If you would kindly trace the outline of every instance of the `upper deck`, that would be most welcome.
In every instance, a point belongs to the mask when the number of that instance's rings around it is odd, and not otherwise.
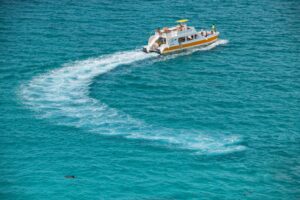
[[[155,32],[155,34],[157,34],[161,37],[169,39],[169,38],[173,38],[177,37],[184,36],[192,35],[197,33],[194,27],[188,26],[185,24],[181,24],[176,26],[168,28],[169,27],[165,27],[162,29],[160,29]]]

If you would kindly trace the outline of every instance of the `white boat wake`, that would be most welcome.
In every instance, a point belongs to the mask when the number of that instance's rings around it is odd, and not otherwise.
[[[21,97],[26,105],[31,109],[37,112],[38,116],[42,118],[47,118],[58,124],[80,128],[90,132],[111,135],[122,135],[127,138],[144,139],[161,142],[170,145],[186,149],[193,149],[200,153],[224,153],[245,150],[244,146],[239,144],[241,141],[240,137],[235,135],[215,135],[213,136],[196,131],[174,130],[163,128],[159,128],[148,125],[141,121],[133,118],[113,108],[111,108],[97,100],[89,97],[89,87],[95,77],[108,72],[120,65],[129,64],[139,61],[150,59],[154,62],[163,60],[158,58],[156,54],[146,54],[138,50],[121,52],[64,65],[63,67],[33,78],[30,82],[22,86],[20,91]],[[226,44],[227,40],[220,40],[215,43],[206,47],[182,53],[163,57],[163,59],[168,59],[187,54],[201,50],[209,50],[221,44]]]

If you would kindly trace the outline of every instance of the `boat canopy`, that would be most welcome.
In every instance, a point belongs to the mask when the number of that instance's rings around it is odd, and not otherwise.
[[[188,19],[181,19],[176,21],[178,23],[184,23],[188,21]]]

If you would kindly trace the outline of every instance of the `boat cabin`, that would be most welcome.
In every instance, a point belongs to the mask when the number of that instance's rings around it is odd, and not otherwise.
[[[186,22],[189,20],[177,20],[179,24],[173,27],[165,27],[161,29],[158,28],[155,32],[155,34],[149,38],[148,43],[148,47],[147,45],[144,49],[145,52],[156,51],[177,46],[180,48],[184,45],[189,44],[191,44],[197,41],[206,39],[210,37],[212,35],[216,34],[216,32],[212,30],[210,31],[206,31],[202,30],[198,33],[195,28],[191,26],[187,26]]]

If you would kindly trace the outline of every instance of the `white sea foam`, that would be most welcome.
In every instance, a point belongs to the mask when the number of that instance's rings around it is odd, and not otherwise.
[[[154,141],[158,141],[177,146],[181,148],[193,149],[203,153],[225,153],[235,151],[244,150],[243,146],[239,145],[240,139],[238,136],[232,136],[223,135],[213,136],[201,133],[197,131],[171,130],[164,128],[159,128],[148,125],[139,120],[133,118],[113,108],[111,108],[97,100],[89,97],[89,86],[95,77],[108,72],[112,70],[118,66],[157,57],[157,54],[146,54],[137,49],[132,51],[121,52],[64,65],[63,67],[33,78],[30,82],[22,86],[20,92],[25,104],[30,108],[38,113],[38,116],[52,120],[59,124],[81,128],[87,131],[103,134],[114,135],[122,135],[128,138],[144,139]],[[183,55],[189,54],[195,51],[204,50],[209,50],[221,44],[227,43],[227,40],[220,40],[215,43],[206,47],[164,57],[164,59],[168,59]],[[154,61],[161,61],[161,59],[151,59]]]

